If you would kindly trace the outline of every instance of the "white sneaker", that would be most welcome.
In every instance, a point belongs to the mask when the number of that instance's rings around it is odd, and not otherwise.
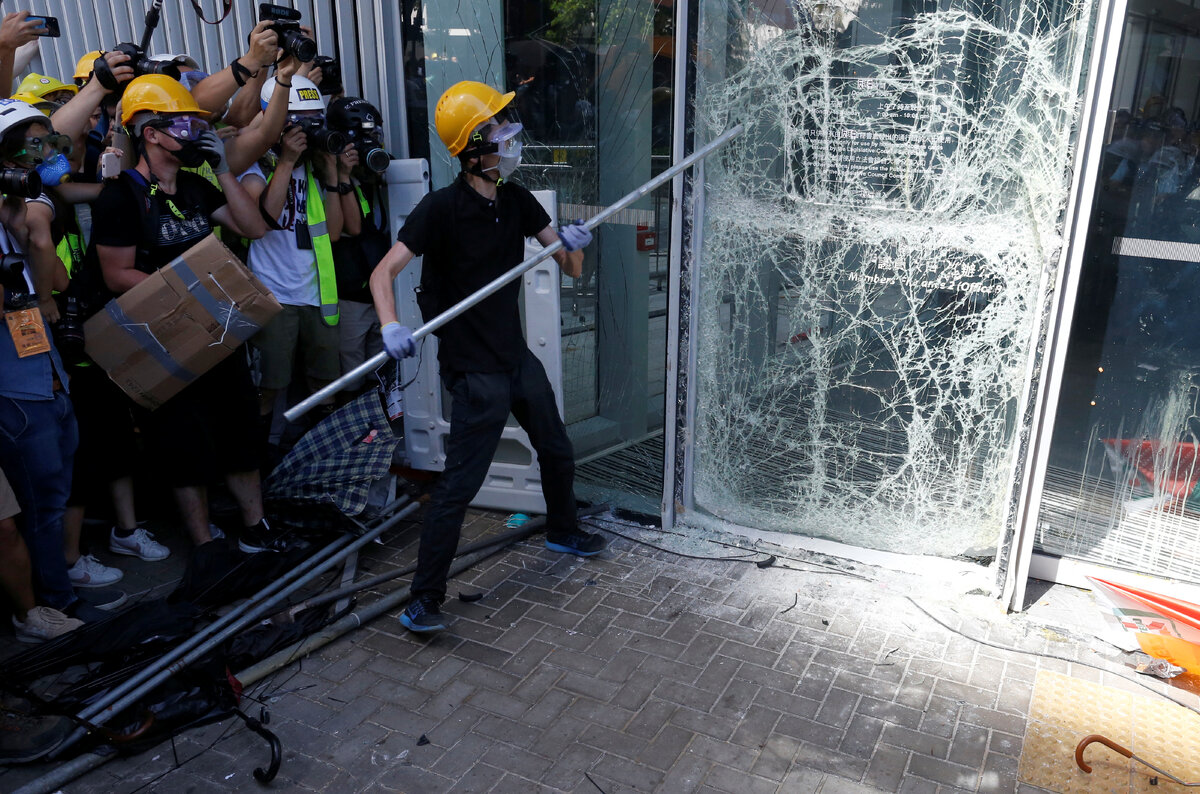
[[[220,527],[213,523],[209,523],[208,527],[210,534],[211,540],[219,540],[225,538],[225,534]]]
[[[110,542],[109,549],[112,553],[130,556],[134,556],[146,561],[157,561],[165,559],[170,555],[170,551],[166,546],[155,541],[152,534],[143,529],[137,529],[128,537],[117,537],[115,528],[110,534]]]
[[[93,555],[81,555],[76,562],[68,571],[69,577],[73,586],[82,588],[105,587],[114,584],[123,578],[123,572],[116,568],[103,565]]]
[[[36,606],[27,613],[25,621],[19,621],[14,615],[12,619],[16,640],[27,643],[39,643],[56,638],[84,625],[83,621],[68,617],[60,611],[45,606]]]

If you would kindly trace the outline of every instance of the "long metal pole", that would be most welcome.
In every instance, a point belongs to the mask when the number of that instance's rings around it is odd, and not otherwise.
[[[325,555],[319,565],[297,567],[297,571],[307,568],[304,574],[282,589],[275,587],[276,592],[263,600],[258,599],[272,588],[267,588],[250,601],[251,608],[243,612],[234,620],[230,620],[231,613],[159,659],[155,663],[80,712],[79,717],[100,725],[134,703],[146,693],[223,641],[267,613],[286,597],[377,537],[420,507],[419,503],[413,502],[398,513],[347,545],[342,546],[333,553]],[[55,752],[59,754],[80,739],[86,732],[78,728]]]
[[[723,146],[743,131],[743,125],[738,124],[689,156],[669,168],[586,221],[583,226],[590,231],[617,213],[672,179],[677,175]],[[557,241],[508,271],[413,332],[413,338],[418,341],[464,313],[563,248],[561,241]],[[381,352],[284,412],[288,421],[296,420],[337,392],[375,370],[389,358],[387,352]]]

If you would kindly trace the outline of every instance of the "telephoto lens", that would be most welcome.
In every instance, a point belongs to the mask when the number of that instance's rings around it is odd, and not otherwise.
[[[28,198],[35,198],[43,192],[43,187],[41,177],[36,171],[11,168],[2,168],[0,172],[0,193]]]
[[[381,173],[387,170],[391,159],[389,154],[374,141],[368,140],[359,142],[356,146],[361,162],[367,169],[376,173]]]
[[[305,131],[310,145],[317,149],[333,154],[339,154],[345,149],[349,142],[348,136],[344,133],[327,129],[323,127],[307,127]]]
[[[280,46],[287,54],[292,56],[301,62],[311,62],[317,55],[318,48],[316,42],[299,31],[298,26],[292,27],[290,23],[277,23],[274,27],[280,40]]]
[[[78,298],[71,296],[63,297],[59,295],[60,319],[52,325],[52,329],[55,341],[61,354],[75,360],[84,352],[85,342],[82,314]]]

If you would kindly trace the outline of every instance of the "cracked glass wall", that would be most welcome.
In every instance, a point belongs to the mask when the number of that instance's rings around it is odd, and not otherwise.
[[[555,190],[560,222],[589,217],[646,182],[669,165],[672,100],[672,0],[478,0],[468,3],[403,1],[407,32],[405,67],[412,155],[430,157],[434,188],[446,185],[459,170],[432,130],[433,108],[441,92],[460,79],[483,80],[517,94],[513,104],[525,130],[522,166],[513,178],[531,190]],[[623,211],[595,231],[595,242],[585,250],[583,278],[560,283],[564,412],[578,461],[577,490],[581,497],[657,512],[661,496],[670,192],[668,186]]]
[[[1200,439],[1200,172],[1197,155],[1200,150],[1200,36],[1196,34],[1194,10],[1186,5],[1130,0],[1124,24],[1094,210],[1090,225],[1036,539],[1040,552],[1200,582],[1200,465],[1196,455]]]
[[[1073,145],[1094,10],[1090,0],[930,1],[705,0],[699,34],[697,119],[704,140],[741,121],[747,131],[708,163],[699,280],[691,316],[697,342],[694,502],[700,511],[732,523],[826,538],[864,547],[943,556],[991,557],[1003,535],[1039,323],[1049,303],[1046,286],[1059,261]]]

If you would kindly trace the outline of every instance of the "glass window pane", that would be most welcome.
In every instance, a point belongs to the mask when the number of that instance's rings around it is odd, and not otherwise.
[[[1200,229],[1200,170],[1196,166],[1200,43],[1188,14],[1132,0],[1124,28],[1094,214],[1089,227],[1085,260],[1052,446],[1046,490],[1037,538],[1041,552],[1190,579],[1200,578],[1200,506],[1197,502],[1200,465],[1196,459],[1200,430]]]

